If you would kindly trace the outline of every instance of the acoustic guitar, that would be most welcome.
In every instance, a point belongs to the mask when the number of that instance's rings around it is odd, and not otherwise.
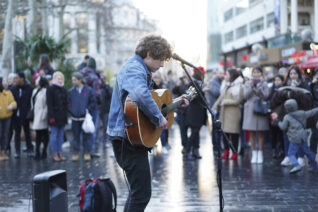
[[[126,98],[124,112],[131,120],[134,124],[132,126],[128,127],[126,131],[128,136],[128,139],[133,146],[142,146],[150,148],[154,146],[158,140],[162,132],[160,128],[154,125],[142,111],[138,109],[138,106],[128,97]],[[175,108],[179,107],[184,101],[182,96],[172,100],[172,95],[170,91],[166,89],[157,89],[151,91],[152,97],[168,122],[168,127],[172,126],[174,119],[174,112]],[[184,97],[190,101],[194,98],[197,94],[194,88],[190,87]]]

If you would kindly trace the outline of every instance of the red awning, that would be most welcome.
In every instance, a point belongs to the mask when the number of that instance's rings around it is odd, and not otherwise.
[[[318,57],[313,57],[304,62],[299,64],[299,68],[302,69],[313,69],[317,67],[318,67]]]

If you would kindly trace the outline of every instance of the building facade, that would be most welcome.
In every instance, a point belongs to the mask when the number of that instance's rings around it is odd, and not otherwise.
[[[220,27],[222,39],[221,51],[224,59],[219,62],[227,66],[234,66],[239,67],[257,65],[271,65],[276,64],[282,65],[285,61],[287,65],[292,61],[286,62],[291,55],[300,51],[306,51],[308,46],[304,43],[318,41],[318,0],[273,0],[269,1],[263,0],[226,0],[221,2],[219,9],[222,15]]]
[[[23,39],[28,36],[31,25],[32,15],[35,20],[36,33],[41,33],[50,35],[57,41],[64,36],[69,39],[71,44],[66,57],[75,61],[75,63],[80,63],[86,54],[90,55],[96,59],[98,69],[116,72],[125,60],[134,53],[134,49],[137,42],[141,36],[147,33],[156,32],[156,22],[147,19],[133,4],[131,0],[88,0],[84,1],[78,0],[25,0],[23,1],[18,1],[18,5],[15,17],[13,19],[13,34]],[[4,36],[5,14],[5,9],[7,5],[7,0],[0,0],[0,3],[3,9],[0,20],[0,46]],[[34,2],[36,9],[32,10],[30,2]],[[31,15],[32,11],[36,14]],[[0,49],[0,58],[1,54],[2,49]]]

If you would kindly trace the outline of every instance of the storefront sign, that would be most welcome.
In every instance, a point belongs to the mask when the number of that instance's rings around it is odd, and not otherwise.
[[[281,52],[281,56],[284,57],[288,57],[292,55],[292,54],[296,52],[296,48],[294,47],[290,47],[292,48],[282,49]]]

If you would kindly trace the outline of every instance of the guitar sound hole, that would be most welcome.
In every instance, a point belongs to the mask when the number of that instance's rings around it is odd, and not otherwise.
[[[164,109],[168,106],[165,104],[164,103],[161,107],[161,110],[164,117],[167,118],[166,115],[167,117],[167,111]]]

